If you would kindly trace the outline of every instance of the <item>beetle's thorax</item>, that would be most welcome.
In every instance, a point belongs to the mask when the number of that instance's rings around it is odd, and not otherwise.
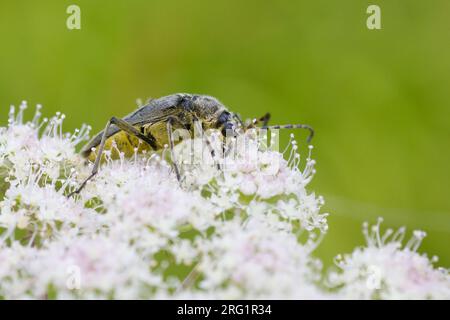
[[[193,114],[198,120],[202,122],[204,128],[219,128],[218,124],[222,125],[223,121],[219,124],[218,121],[221,116],[224,112],[229,114],[227,108],[219,101],[215,98],[210,96],[204,95],[180,94],[180,105],[185,109],[187,113]]]
[[[219,114],[222,110],[226,110],[225,106],[215,98],[210,96],[203,95],[199,95],[183,94],[182,96],[181,94],[180,105],[187,111],[191,112],[196,115],[200,119],[208,119],[213,118]]]

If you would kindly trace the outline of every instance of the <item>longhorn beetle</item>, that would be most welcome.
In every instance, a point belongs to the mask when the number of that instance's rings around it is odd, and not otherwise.
[[[244,124],[238,115],[230,111],[214,97],[203,95],[177,93],[149,101],[148,103],[122,119],[113,117],[108,121],[104,130],[92,138],[81,151],[82,156],[94,162],[92,173],[76,190],[69,194],[69,196],[80,193],[90,179],[94,177],[98,172],[103,152],[112,149],[113,144],[128,157],[133,155],[136,149],[140,152],[147,150],[159,150],[168,145],[171,153],[172,163],[177,179],[181,180],[180,174],[175,157],[173,133],[173,129],[185,129],[193,136],[195,127],[200,124],[203,130],[214,129],[220,130],[223,136],[230,133],[236,136],[241,129],[246,130],[261,122],[261,129],[291,129],[302,128],[310,131],[307,141],[309,142],[314,135],[314,131],[309,125],[301,124],[267,126],[270,118],[269,113],[249,124]],[[211,148],[207,139],[206,143]],[[143,144],[139,141],[146,142]]]

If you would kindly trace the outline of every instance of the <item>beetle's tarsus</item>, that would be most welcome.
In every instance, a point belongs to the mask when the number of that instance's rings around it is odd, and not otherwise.
[[[172,162],[177,179],[180,184],[181,184],[181,177],[178,166],[176,160],[174,149],[174,143],[172,129],[172,125],[175,120],[175,118],[171,116],[170,115],[167,119],[167,131],[169,142],[170,150],[171,154]]]
[[[89,180],[91,180],[97,173],[98,172],[93,172],[89,177],[85,179],[85,181],[81,184],[79,188],[72,192],[66,197],[69,198],[70,198],[75,195],[80,193],[84,188]]]

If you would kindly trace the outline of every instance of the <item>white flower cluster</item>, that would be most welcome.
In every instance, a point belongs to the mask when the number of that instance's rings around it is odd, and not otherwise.
[[[188,144],[182,141],[175,150],[185,179],[180,186],[167,159],[168,150],[148,155],[136,155],[131,159],[112,160],[109,152],[99,173],[78,196],[67,197],[90,173],[93,166],[75,152],[77,145],[87,140],[90,128],[86,125],[72,134],[64,134],[62,130],[63,115],[41,120],[39,106],[33,121],[25,122],[23,118],[26,106],[23,102],[18,112],[11,108],[8,126],[0,128],[0,299],[75,299],[226,298],[322,299],[335,298],[450,298],[450,281],[446,271],[435,269],[429,259],[416,253],[419,240],[414,240],[402,249],[400,245],[403,231],[393,236],[391,242],[387,242],[391,232],[381,237],[378,229],[372,234],[366,233],[368,246],[336,261],[340,269],[324,277],[321,262],[311,254],[320,243],[328,227],[325,213],[319,212],[324,200],[305,190],[314,173],[314,161],[309,153],[302,170],[295,140],[291,140],[290,147],[283,153],[260,149],[257,140],[250,144],[259,156],[255,159],[245,159],[245,153],[235,150],[238,157],[227,159],[227,170],[218,170],[214,162],[182,165]]]
[[[402,227],[396,231],[388,228],[383,234],[380,230],[381,218],[379,218],[378,223],[370,228],[366,222],[363,226],[363,232],[366,239],[367,247],[355,249],[351,255],[337,255],[336,262],[339,272],[330,272],[328,281],[335,287],[342,287],[340,293],[343,298],[364,299],[450,299],[450,277],[446,269],[434,269],[432,263],[437,262],[436,255],[430,260],[425,255],[421,255],[416,252],[426,234],[422,231],[414,231],[412,236],[406,245],[402,245],[406,230]]]

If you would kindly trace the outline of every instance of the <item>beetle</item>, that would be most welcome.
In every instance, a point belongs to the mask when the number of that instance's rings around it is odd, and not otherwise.
[[[180,172],[175,159],[173,129],[185,129],[193,136],[195,127],[201,125],[202,130],[218,129],[224,137],[228,134],[237,135],[240,131],[253,127],[258,123],[262,123],[261,129],[295,129],[300,128],[309,130],[308,143],[314,135],[314,130],[308,125],[303,124],[267,126],[271,117],[269,113],[249,124],[245,124],[236,113],[231,112],[220,102],[212,96],[182,93],[178,93],[152,100],[132,113],[123,118],[112,117],[107,123],[105,129],[96,135],[85,145],[81,151],[82,156],[94,162],[92,172],[76,190],[70,193],[68,197],[80,193],[85,186],[98,172],[103,152],[112,149],[113,144],[127,156],[132,156],[136,151],[141,152],[145,150],[155,151],[163,149],[166,145],[170,147],[172,163],[177,179],[181,180]],[[207,139],[206,143],[211,147]]]

